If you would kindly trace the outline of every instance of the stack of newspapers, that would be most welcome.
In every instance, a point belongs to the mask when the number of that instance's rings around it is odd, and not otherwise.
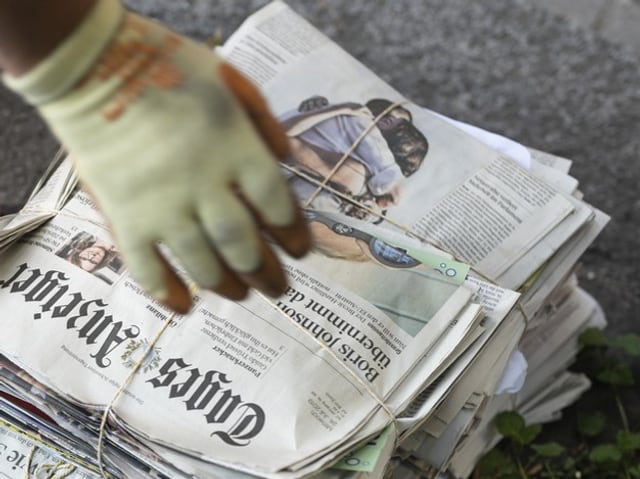
[[[177,316],[146,295],[129,276],[107,225],[88,194],[77,187],[71,158],[60,155],[21,212],[0,220],[0,473],[3,477],[228,478],[468,478],[480,456],[499,440],[491,420],[500,411],[516,409],[531,423],[553,420],[589,386],[587,378],[566,371],[577,351],[576,336],[588,326],[604,327],[605,317],[596,302],[576,284],[575,265],[609,218],[582,200],[576,180],[568,175],[570,161],[527,148],[505,138],[443,117],[408,101],[282,3],[276,1],[251,16],[221,49],[221,54],[259,85],[288,132],[292,152],[282,169],[305,211],[314,239],[315,251],[301,261],[281,256],[291,284],[282,298],[270,299],[256,293],[236,304],[194,286],[195,306],[188,315]]]

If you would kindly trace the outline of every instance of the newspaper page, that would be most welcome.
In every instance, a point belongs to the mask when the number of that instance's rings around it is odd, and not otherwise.
[[[489,348],[489,358],[503,350],[512,348],[511,343],[518,341],[524,330],[525,324],[524,318],[518,311],[512,310],[518,298],[516,293],[482,281],[476,278],[469,277],[468,281],[477,285],[477,300],[482,304],[485,315],[483,319],[484,332],[446,371],[441,371],[440,377],[427,388],[410,404],[405,409],[398,419],[402,432],[403,439],[422,424],[433,412],[447,392],[463,378],[470,367],[476,362],[486,361],[487,355],[482,353]],[[490,384],[493,380],[497,381],[500,377],[494,378],[495,374],[500,375],[501,371],[496,370],[489,374],[484,384]],[[467,388],[467,393],[471,394],[472,390]],[[485,391],[488,395],[493,391]]]
[[[99,479],[99,475],[82,468],[73,462],[73,458],[69,458],[64,452],[57,450],[56,446],[33,436],[28,435],[10,422],[0,419],[0,477],[8,479],[22,479],[26,477],[66,477],[72,479]]]
[[[16,315],[6,315],[1,352],[50,388],[84,406],[100,410],[111,399],[164,321],[172,321],[167,333],[161,337],[142,368],[112,407],[116,416],[140,437],[192,455],[240,469],[270,473],[303,464],[308,457],[317,457],[349,439],[367,423],[369,434],[379,431],[390,421],[388,414],[379,414],[381,400],[391,394],[413,366],[469,305],[474,291],[436,277],[387,268],[375,275],[392,286],[419,282],[425,287],[410,311],[388,294],[387,309],[410,317],[422,308],[423,327],[407,330],[383,311],[318,271],[324,257],[314,254],[307,262],[284,259],[292,287],[278,302],[269,302],[257,295],[240,304],[199,291],[196,306],[188,316],[170,318],[168,312],[146,296],[128,276],[102,218],[87,195],[79,191],[56,217],[5,252],[0,269],[0,302]],[[365,282],[378,286],[369,274]],[[364,266],[374,272],[374,263]]]
[[[567,195],[556,190],[509,159],[482,144],[441,118],[408,102],[281,2],[274,2],[252,16],[224,45],[221,53],[260,85],[287,128],[293,151],[288,169],[290,184],[302,203],[317,210],[334,212],[379,224],[379,228],[399,229],[452,253],[457,259],[470,264],[488,279],[495,280],[571,213],[574,207]],[[546,258],[537,258],[527,266],[527,278]],[[328,255],[332,253],[330,237],[323,246]],[[383,117],[371,128],[374,117]]]
[[[0,218],[0,252],[21,235],[34,229],[56,214],[58,209],[74,188],[77,182],[77,177],[70,158],[59,152],[53,160],[48,169],[34,190],[28,202],[28,206],[17,213],[8,217]]]
[[[84,411],[62,400],[54,393],[5,359],[0,360],[0,417],[6,416],[6,420],[25,433],[49,444],[55,444],[55,450],[76,466],[90,470],[100,475],[96,451],[98,426],[101,418],[92,416]],[[154,454],[144,449],[139,442],[125,442],[121,434],[118,438],[108,433],[108,439],[101,448],[109,454],[103,455],[102,465],[112,477],[126,477],[130,479],[154,477],[158,474],[173,478],[187,477],[183,473]],[[8,394],[8,402],[3,399],[3,392]]]

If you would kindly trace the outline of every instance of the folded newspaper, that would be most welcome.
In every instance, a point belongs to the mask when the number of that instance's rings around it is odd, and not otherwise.
[[[575,336],[588,325],[604,326],[604,316],[594,301],[578,287],[572,272],[577,261],[609,218],[580,199],[576,181],[568,175],[568,162],[441,116],[409,102],[281,2],[273,2],[250,17],[221,49],[221,53],[262,88],[290,137],[292,153],[282,169],[303,207],[314,237],[315,251],[302,261],[281,256],[291,286],[276,301],[255,293],[239,304],[198,289],[193,311],[178,317],[147,296],[128,275],[106,223],[89,196],[77,187],[71,159],[59,155],[21,212],[0,220],[0,308],[11,312],[0,319],[4,332],[0,347],[0,469],[7,478],[59,470],[77,477],[337,477],[354,478],[468,476],[480,455],[497,440],[490,418],[515,404],[536,421],[551,420],[589,384],[565,371],[576,352]]]

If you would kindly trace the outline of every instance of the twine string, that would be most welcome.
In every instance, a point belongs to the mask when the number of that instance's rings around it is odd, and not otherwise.
[[[525,320],[525,324],[528,326],[531,320],[531,319],[524,308],[524,307],[520,301],[517,302],[517,307],[523,316]]]
[[[157,342],[172,323],[177,314],[173,313],[165,320],[164,324],[160,327],[152,341],[147,346],[143,353],[112,397],[108,404],[107,404],[103,413],[100,425],[97,448],[97,462],[101,476],[105,479],[114,479],[105,469],[103,460],[104,452],[104,445],[108,418],[109,414],[115,403],[133,379],[141,367],[148,356],[153,350]]]
[[[377,122],[393,110],[408,102],[408,100],[400,100],[393,103],[386,108],[372,120],[372,121],[358,137],[342,156],[326,177],[322,183],[307,200],[303,206],[303,208],[308,208],[317,196],[326,186],[346,160],[350,157],[351,153],[355,150],[364,139],[373,129],[377,127]]]
[[[76,466],[64,461],[60,460],[54,464],[46,463],[42,463],[37,466],[33,474],[33,479],[64,479],[70,475],[76,470]],[[35,454],[38,449],[38,446],[34,444],[30,449],[27,455],[24,477],[26,479],[32,479],[31,473],[33,460]]]
[[[165,320],[165,321],[134,366],[106,406],[102,416],[99,432],[97,452],[97,462],[101,476],[105,479],[114,479],[104,468],[104,444],[107,426],[108,416],[120,396],[131,382],[156,344],[176,317],[175,312]],[[335,352],[290,317],[283,311],[269,298],[256,290],[256,295],[268,304],[284,318],[294,325],[324,350],[352,377],[359,383],[362,387],[387,414],[393,427],[394,447],[398,445],[400,431],[396,415],[389,407],[383,399],[354,371],[341,361]]]
[[[392,411],[383,398],[379,397],[377,393],[353,370],[345,364],[331,348],[315,336],[307,329],[288,315],[281,309],[277,305],[273,300],[256,290],[256,294],[267,303],[283,317],[294,325],[310,338],[337,362],[350,376],[356,380],[387,414],[393,427],[394,435],[394,449],[398,445],[400,430],[397,415]]]

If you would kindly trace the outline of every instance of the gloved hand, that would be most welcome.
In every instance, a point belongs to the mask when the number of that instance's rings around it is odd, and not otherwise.
[[[99,0],[87,18],[51,55],[26,74],[16,78],[5,77],[5,82],[37,107],[46,121],[75,159],[79,175],[110,222],[120,250],[132,276],[147,292],[179,312],[187,311],[192,301],[186,288],[158,251],[157,241],[166,245],[198,285],[234,299],[242,298],[250,286],[275,296],[283,292],[287,281],[273,252],[264,239],[267,234],[290,254],[300,257],[310,246],[309,234],[274,157],[284,158],[288,152],[288,141],[257,90],[241,75],[204,46],[188,40],[143,17],[125,11],[117,0]]]

